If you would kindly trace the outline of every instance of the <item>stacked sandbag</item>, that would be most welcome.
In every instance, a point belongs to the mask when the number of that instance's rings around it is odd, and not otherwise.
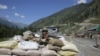
[[[49,50],[52,50],[57,51],[61,50],[61,47],[50,45],[52,44],[48,44],[47,46]]]
[[[1,56],[12,56],[10,55],[0,55]]]
[[[4,41],[0,42],[0,48],[6,48],[11,49],[15,48],[16,45],[18,45],[18,42],[14,40],[10,41],[12,40],[8,41]]]
[[[23,39],[21,35],[15,35],[13,38],[13,40],[18,41],[23,41]]]
[[[34,34],[30,31],[27,31],[23,32],[23,39],[25,40],[29,38],[29,37],[33,37],[32,34]],[[31,35],[30,36],[30,34],[31,34]]]
[[[41,50],[29,50],[26,52],[26,56],[41,56]]]
[[[21,55],[19,56],[23,55],[26,55],[26,51],[21,49],[13,49],[12,52],[13,55]]]
[[[39,48],[39,44],[37,42],[31,41],[23,41],[19,43],[18,46],[19,49],[30,50],[37,50]]]
[[[11,55],[11,50],[6,48],[0,48],[0,56],[5,55],[9,55],[7,56]]]
[[[57,36],[60,38],[58,39],[62,41],[64,45],[66,45],[66,41],[67,42],[64,37],[65,36]]]
[[[22,56],[41,56],[41,51],[39,50],[27,50],[17,49],[13,49],[12,52],[13,55]]]
[[[40,38],[33,38],[33,41],[39,42]]]
[[[53,46],[57,46],[61,47],[65,45],[64,44],[61,40],[57,39],[50,38],[52,39],[49,40],[49,44],[52,44]]]
[[[57,56],[57,53],[55,51],[51,50],[50,50],[46,47],[42,49],[42,55],[40,56]]]
[[[40,38],[40,35],[39,34],[35,34],[35,38],[36,37]]]
[[[76,46],[72,43],[71,42],[67,42],[66,45],[61,48],[63,51],[69,51],[78,52],[78,50]]]
[[[78,54],[76,52],[68,51],[58,51],[58,54],[62,56],[76,56]]]

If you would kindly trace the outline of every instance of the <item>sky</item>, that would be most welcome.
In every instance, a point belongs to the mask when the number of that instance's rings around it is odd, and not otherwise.
[[[31,23],[36,21],[40,19],[51,15],[65,8],[69,7],[82,3],[87,3],[91,1],[92,0],[0,0],[0,17],[3,17],[8,18],[6,19],[12,22],[18,22],[26,24],[31,24]]]

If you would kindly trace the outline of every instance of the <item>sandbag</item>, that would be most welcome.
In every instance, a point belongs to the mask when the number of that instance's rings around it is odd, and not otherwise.
[[[29,34],[34,34],[30,31],[26,31],[24,32],[23,33],[23,39],[25,40],[29,38],[29,37],[33,37],[33,36]]]
[[[65,43],[69,41],[66,41],[64,37],[62,36],[57,36],[61,38],[58,39],[62,41],[65,46],[67,44]]]
[[[65,50],[69,51],[67,50],[71,51],[78,52],[78,51],[77,47],[72,43],[70,42],[68,43],[60,49],[63,49],[61,50],[67,51]]]
[[[8,48],[13,49],[17,44],[18,46],[18,42],[16,41],[3,41],[1,42],[0,43],[0,48]]]
[[[51,50],[47,50],[43,51],[43,52],[41,56],[57,56],[57,53],[55,51]]]
[[[48,44],[47,46],[49,50],[52,50],[57,51],[61,50],[61,47],[50,45],[52,44]]]
[[[11,50],[9,49],[4,48],[0,48],[0,54],[5,55],[10,55],[11,54]]]
[[[1,56],[12,56],[10,55],[0,55]]]
[[[36,35],[34,36],[39,38],[41,36],[38,34],[34,34]]]
[[[26,52],[26,56],[41,56],[41,51],[39,50],[29,50]]]
[[[49,42],[49,44],[51,44],[55,46],[60,46],[60,47],[64,46],[64,44],[61,40],[57,39],[50,39]]]
[[[10,55],[13,56],[18,56],[16,55]]]
[[[44,45],[39,45],[39,48],[44,48],[46,46]]]
[[[15,35],[13,38],[13,40],[18,41],[22,41],[23,40],[21,35]]]
[[[50,50],[46,47],[42,49],[42,55],[40,56],[57,56],[57,53],[55,51],[51,50]]]
[[[76,52],[68,51],[59,51],[58,54],[62,56],[76,56],[78,54]]]
[[[26,50],[34,49],[38,49],[39,48],[39,44],[37,42],[31,41],[21,41],[23,42],[19,42],[18,47],[18,48]]]
[[[13,49],[12,52],[13,55],[26,55],[26,51],[25,51],[21,49]]]
[[[33,38],[33,41],[39,42],[40,38]]]

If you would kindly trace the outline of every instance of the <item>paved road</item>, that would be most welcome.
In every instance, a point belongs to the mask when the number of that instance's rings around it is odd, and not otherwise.
[[[76,45],[79,50],[78,56],[100,56],[100,49],[94,48],[93,45],[95,45],[95,41],[93,40],[87,39],[77,38],[73,40],[73,43],[76,44]]]

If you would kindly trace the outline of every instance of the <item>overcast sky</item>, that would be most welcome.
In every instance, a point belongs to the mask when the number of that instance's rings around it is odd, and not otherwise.
[[[17,22],[26,23],[24,24],[29,24],[44,17],[48,16],[61,10],[67,7],[68,7],[78,4],[83,3],[87,3],[91,1],[92,0],[0,0],[0,17],[5,17],[6,18],[10,21]]]

